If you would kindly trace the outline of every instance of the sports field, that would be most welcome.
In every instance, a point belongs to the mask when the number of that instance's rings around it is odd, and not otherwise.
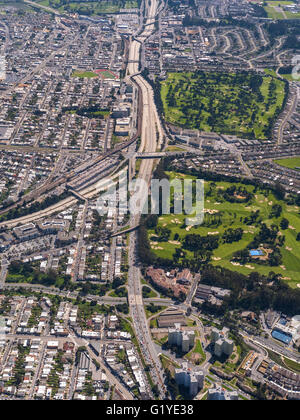
[[[91,71],[85,71],[83,72],[79,71],[75,71],[72,75],[72,77],[85,78],[92,78],[97,77],[99,76],[95,73]]]
[[[147,231],[152,250],[158,257],[172,259],[177,247],[181,249],[185,237],[189,234],[197,234],[203,236],[217,236],[222,237],[229,228],[234,229],[242,228],[243,232],[242,239],[236,242],[228,243],[222,243],[222,238],[218,247],[213,252],[211,264],[222,266],[230,270],[248,274],[254,271],[267,275],[271,271],[281,274],[283,279],[293,287],[300,283],[300,248],[299,243],[296,239],[300,228],[299,208],[295,205],[291,206],[276,200],[273,194],[260,190],[255,191],[254,186],[245,186],[237,183],[233,185],[244,187],[252,194],[252,199],[246,203],[234,203],[226,201],[219,192],[227,189],[234,184],[226,182],[205,182],[205,224],[190,228],[185,226],[185,215],[163,215],[159,218],[158,227],[166,228],[172,231],[168,241],[160,241],[154,228]],[[281,246],[282,262],[279,267],[253,262],[245,264],[237,264],[232,261],[234,253],[245,249],[253,240],[260,230],[261,223],[265,223],[269,227],[274,224],[279,227],[278,236],[285,235],[285,243]],[[274,217],[270,218],[270,212],[274,204],[282,205],[282,212],[279,218]],[[250,217],[252,213],[259,210],[259,220],[253,224],[245,223],[245,217]],[[280,228],[280,222],[284,218],[289,220],[289,228],[285,230]],[[167,173],[173,178],[185,178],[185,174]],[[193,258],[193,252],[185,250],[187,260]]]
[[[95,70],[95,74],[96,73],[104,79],[116,79],[117,77],[117,75],[111,71],[110,70],[98,69],[100,70]]]

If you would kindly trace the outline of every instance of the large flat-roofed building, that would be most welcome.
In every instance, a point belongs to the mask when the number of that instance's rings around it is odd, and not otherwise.
[[[207,285],[201,284],[198,285],[198,286],[195,294],[196,298],[205,300],[205,301],[209,299],[212,293],[212,287]]]
[[[282,342],[288,346],[292,340],[295,344],[300,338],[300,316],[295,315],[292,319],[282,316],[278,321],[273,327],[272,333],[272,337]]]
[[[176,327],[175,326],[175,324],[178,324],[186,326],[187,325],[185,317],[183,313],[183,312],[172,310],[168,310],[159,316],[159,317],[157,321],[159,329],[160,328]]]
[[[118,106],[113,107],[112,116],[112,118],[121,119],[126,118],[130,116],[130,107],[127,103],[123,103]]]
[[[118,136],[128,136],[129,134],[129,125],[118,125],[120,124],[116,125],[115,131],[115,135]]]
[[[69,222],[65,220],[57,219],[52,219],[54,220],[49,220],[41,223],[38,225],[38,229],[44,234],[54,234],[60,231],[63,231],[69,228]]]
[[[203,284],[198,284],[196,292],[194,297],[200,300],[209,301],[212,303],[216,300],[220,300],[221,301],[223,300],[225,296],[229,296],[230,294],[230,290],[211,286]]]
[[[67,230],[69,226],[69,222],[64,220],[58,219],[54,219],[39,223],[37,226],[32,223],[25,224],[27,225],[18,226],[13,229],[13,233],[17,240],[20,242],[28,241],[37,238],[41,236],[53,234]]]
[[[15,236],[20,242],[34,239],[40,236],[40,234],[38,230],[34,224],[33,223],[29,223],[27,224],[22,226],[16,227],[13,229],[13,233]]]
[[[9,141],[14,130],[14,128],[15,127],[11,126],[0,125],[0,143],[5,144],[7,144]]]

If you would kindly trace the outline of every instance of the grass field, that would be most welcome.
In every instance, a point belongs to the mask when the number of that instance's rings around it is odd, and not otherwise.
[[[168,369],[170,372],[172,376],[174,376],[176,367],[177,368],[180,368],[180,365],[175,362],[165,355],[164,354],[160,354],[160,356],[159,356],[163,367],[164,369]]]
[[[227,74],[198,72],[200,73],[169,73],[167,78],[161,85],[161,96],[164,108],[165,117],[167,121],[179,126],[211,132],[236,135],[243,137],[262,139],[270,138],[272,126],[277,114],[282,107],[285,96],[285,82],[272,75],[261,76],[248,74]]]
[[[92,78],[97,77],[99,76],[95,73],[90,71],[80,72],[82,71],[75,71],[72,75],[72,77],[85,78]]]
[[[290,206],[283,202],[278,202],[272,193],[267,193],[261,190],[254,191],[254,186],[246,186],[247,190],[254,195],[249,203],[233,203],[217,198],[216,193],[218,189],[225,189],[233,185],[227,182],[217,182],[212,194],[208,196],[212,183],[205,181],[205,212],[220,212],[222,219],[222,224],[216,228],[203,226],[195,226],[188,231],[184,223],[186,215],[163,215],[159,218],[158,226],[167,228],[171,230],[171,235],[168,242],[159,242],[154,229],[147,230],[152,250],[158,257],[172,259],[176,248],[180,248],[186,235],[194,233],[204,236],[216,234],[220,236],[229,228],[235,229],[242,228],[244,232],[241,241],[230,243],[221,243],[218,249],[213,251],[212,264],[221,266],[233,271],[237,271],[247,275],[254,271],[267,275],[272,271],[281,274],[282,278],[292,287],[296,287],[300,282],[300,248],[296,238],[297,234],[300,230],[299,208],[295,206]],[[259,230],[259,226],[244,224],[244,218],[250,216],[251,212],[259,210],[263,222],[269,227],[273,224],[279,225],[281,218],[287,218],[290,226],[287,230],[280,230],[281,235],[285,235],[286,240],[281,249],[283,260],[281,266],[272,266],[254,263],[243,265],[233,265],[231,261],[234,253],[247,247],[252,241]],[[269,219],[270,210],[273,204],[280,204],[284,210],[278,219]],[[171,179],[177,177],[181,179],[184,175],[173,173],[168,173]],[[192,252],[186,251],[186,258],[193,258]],[[180,238],[175,239],[176,233]],[[237,186],[242,185],[235,182]]]
[[[185,357],[185,358],[191,361],[197,363],[195,364],[200,365],[205,362],[206,358],[206,356],[204,352],[202,347],[201,340],[196,338],[194,347]]]
[[[300,364],[296,362],[294,362],[294,361],[287,358],[283,358],[284,363],[287,367],[295,372],[300,373]]]
[[[284,9],[283,6],[291,5],[296,4],[292,1],[277,1],[267,0],[264,4],[263,6],[267,13],[268,13],[268,17],[271,18],[275,20],[292,19],[299,19],[300,17],[300,13],[292,13],[291,11],[287,10]]]
[[[291,74],[280,74],[280,77],[286,80],[290,81],[294,81],[293,75]],[[277,75],[275,71],[270,69],[265,69],[265,73],[272,76],[277,77]]]
[[[157,292],[156,292],[152,289],[149,290],[151,291],[147,294],[146,298],[155,298],[159,297]],[[148,288],[149,288],[148,284],[147,286],[144,286]]]
[[[288,369],[293,371],[296,373],[300,373],[300,364],[292,360],[279,355],[279,354],[272,352],[274,351],[268,350],[268,352],[269,358],[280,366],[281,366]]]
[[[300,157],[294,157],[296,158],[291,158],[275,160],[275,163],[279,165],[287,168],[292,169],[300,170]]]

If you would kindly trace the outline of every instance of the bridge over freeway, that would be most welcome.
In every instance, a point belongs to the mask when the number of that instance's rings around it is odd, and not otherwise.
[[[186,156],[189,152],[185,151],[176,151],[172,152],[150,152],[136,153],[135,158],[138,159],[154,159],[166,157]]]
[[[121,229],[112,233],[111,236],[111,237],[115,237],[121,235],[132,232],[133,231],[134,231],[139,228],[139,224],[132,226],[127,228]]]
[[[88,199],[81,194],[77,191],[76,191],[68,184],[67,183],[66,187],[74,196],[80,200],[84,201],[85,203]]]

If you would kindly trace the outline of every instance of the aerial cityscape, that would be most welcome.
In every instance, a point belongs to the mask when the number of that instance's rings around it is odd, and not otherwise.
[[[177,414],[193,414],[191,405],[203,400],[300,400],[300,0],[0,0],[0,400],[91,400],[114,403],[112,414],[128,414],[137,418],[139,411],[118,412],[117,405],[129,400],[132,408],[147,401],[188,401]]]

